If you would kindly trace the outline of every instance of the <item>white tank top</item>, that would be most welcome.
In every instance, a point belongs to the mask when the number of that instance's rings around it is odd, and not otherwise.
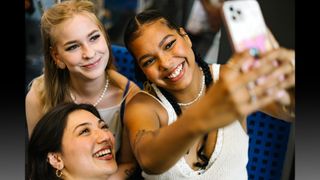
[[[98,109],[98,111],[101,117],[108,125],[110,130],[113,134],[115,139],[115,147],[116,153],[120,148],[120,147],[122,139],[122,132],[123,128],[120,115],[121,111],[121,104],[126,102],[124,102],[129,93],[130,89],[125,89],[123,94],[122,99],[120,103],[108,108]],[[129,85],[125,88],[129,88],[130,83]]]
[[[215,180],[213,179],[222,180],[247,180],[247,172],[246,167],[248,160],[248,155],[249,137],[243,129],[239,121],[236,121],[225,127],[218,129],[217,141],[214,150],[211,156],[209,162],[206,169],[197,171],[192,169],[187,163],[183,157],[173,166],[167,171],[161,174],[156,175],[152,175],[142,172],[143,177],[148,180],[177,180],[184,179],[191,180]],[[159,102],[166,110],[168,114],[168,124],[172,123],[178,118],[174,110],[174,109],[157,87],[153,85],[155,91],[160,100]],[[212,66],[214,82],[218,80],[219,76],[219,72],[220,66],[217,64],[213,64]],[[156,99],[158,99],[150,94],[148,94]]]

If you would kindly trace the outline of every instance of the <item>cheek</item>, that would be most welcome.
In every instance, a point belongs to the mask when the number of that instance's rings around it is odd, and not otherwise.
[[[189,47],[187,43],[181,43],[181,45],[177,46],[175,46],[175,49],[174,49],[176,53],[187,55],[188,55],[192,52],[192,48],[190,46]]]
[[[69,67],[76,66],[78,64],[81,59],[81,54],[77,52],[75,53],[68,53],[62,54],[61,59],[67,66],[67,67],[71,68]]]
[[[97,43],[96,46],[99,50],[100,51],[105,52],[103,53],[108,53],[109,55],[109,52],[107,42],[105,38],[101,38]]]
[[[145,69],[143,69],[143,73],[146,75],[147,79],[151,80],[152,81],[157,78],[158,75],[156,74],[158,74],[156,70],[156,67],[149,67]]]
[[[107,64],[110,56],[110,54],[107,44],[104,42],[100,42],[97,46],[98,53],[99,51],[105,58],[107,62]]]
[[[85,140],[76,140],[72,139],[74,140],[63,143],[63,153],[64,153],[66,157],[72,158],[79,159],[83,158],[89,155],[90,157],[93,142],[92,142],[88,140],[84,141]]]

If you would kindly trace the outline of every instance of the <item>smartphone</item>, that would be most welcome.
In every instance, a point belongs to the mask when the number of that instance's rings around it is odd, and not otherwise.
[[[247,49],[254,48],[258,49],[261,52],[265,52],[272,49],[272,45],[268,37],[268,30],[264,20],[260,6],[256,0],[236,0],[234,1],[225,1],[222,6],[222,15],[224,24],[228,35],[229,40],[231,41],[231,46],[234,52],[241,52]]]

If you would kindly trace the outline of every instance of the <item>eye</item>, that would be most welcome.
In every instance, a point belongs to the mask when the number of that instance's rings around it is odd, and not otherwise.
[[[106,124],[102,125],[101,129],[103,129],[108,130],[109,128],[110,127]]]
[[[80,131],[79,135],[85,135],[89,133],[90,132],[89,128],[84,128],[84,129]]]
[[[66,51],[70,51],[75,49],[79,47],[78,45],[72,45],[68,47],[67,46]]]
[[[176,41],[177,40],[172,40],[174,41],[171,41],[167,44],[165,45],[164,49],[166,50],[171,48]]]
[[[155,62],[155,58],[150,58],[146,60],[146,61],[142,63],[142,67],[146,67],[150,65],[154,62]]]
[[[98,39],[101,35],[99,34],[97,34],[93,36],[90,38],[90,41],[94,41]]]

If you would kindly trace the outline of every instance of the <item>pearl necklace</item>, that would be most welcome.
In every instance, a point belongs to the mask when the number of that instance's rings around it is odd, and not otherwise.
[[[204,90],[205,84],[205,78],[203,74],[202,75],[202,82],[200,92],[198,94],[196,98],[191,101],[187,103],[178,103],[179,106],[188,106],[199,100],[199,99],[201,96]],[[202,71],[201,67],[200,70]]]
[[[109,80],[107,75],[105,85],[103,91],[97,100],[93,105],[95,107],[98,105],[105,95],[106,92],[109,85]],[[71,91],[70,90],[70,95],[72,99],[75,103],[78,103],[76,100],[75,96],[73,95]]]

